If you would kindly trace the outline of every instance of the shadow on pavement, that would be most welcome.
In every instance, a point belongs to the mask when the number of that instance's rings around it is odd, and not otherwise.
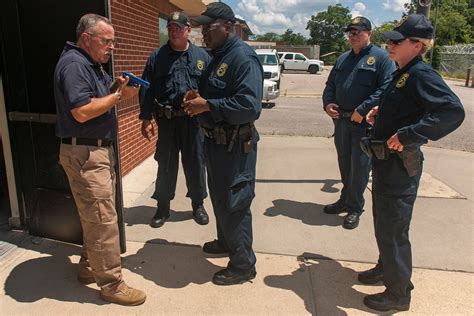
[[[14,267],[5,280],[4,289],[6,295],[19,302],[35,302],[45,298],[68,302],[89,303],[98,305],[107,304],[100,299],[98,289],[93,289],[81,284],[77,280],[77,265],[72,263],[69,256],[76,255],[80,255],[81,247],[75,245],[56,242],[41,238],[29,236],[25,233],[15,232],[2,232],[0,239],[12,243],[16,243],[18,247],[17,252],[23,251],[25,249],[40,253],[43,256],[24,261]]]
[[[308,202],[301,202],[282,199],[278,199],[273,201],[274,206],[267,209],[263,214],[270,217],[278,216],[280,215],[299,220],[304,224],[316,226],[341,226],[343,222],[343,217],[336,215],[329,215],[324,213],[323,210],[324,205]]]
[[[205,258],[199,245],[193,245],[171,242],[161,239],[153,239],[144,244],[144,246],[136,252],[138,253],[122,258],[122,267],[128,269],[134,273],[138,274],[162,287],[169,288],[182,288],[192,284],[204,284],[211,281],[213,274],[224,267],[218,266],[212,263]]]
[[[149,224],[156,211],[156,207],[153,207],[141,205],[124,209],[124,221],[127,226],[131,226],[139,224]],[[177,212],[171,209],[170,212],[170,217],[166,222],[180,222],[188,220],[193,220],[192,214],[192,210],[187,211],[183,211]]]
[[[343,266],[338,262],[328,257],[316,254],[309,253],[305,253],[297,258],[300,263],[300,268],[292,272],[291,275],[269,275],[264,278],[264,283],[268,286],[292,291],[304,301],[307,311],[315,315],[347,315],[347,312],[341,308],[353,309],[371,313],[375,312],[367,307],[363,304],[363,298],[366,294],[358,291],[353,288],[354,285],[360,284],[357,280],[357,272],[352,269]],[[308,289],[301,285],[303,282],[298,281],[303,278],[311,278],[311,290],[312,296],[308,296]]]
[[[329,193],[335,193],[339,192],[339,189],[333,186],[341,182],[340,180],[328,179],[321,180],[301,179],[296,180],[294,179],[256,179],[257,184],[258,183],[288,183],[292,184],[297,183],[295,184],[313,183],[317,184],[318,183],[323,183],[323,188],[322,186],[321,191]]]

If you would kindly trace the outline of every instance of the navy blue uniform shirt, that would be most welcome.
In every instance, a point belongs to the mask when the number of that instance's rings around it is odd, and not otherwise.
[[[185,93],[190,90],[197,89],[199,80],[202,72],[208,65],[210,60],[210,56],[205,50],[190,43],[188,49],[182,52],[173,50],[169,43],[153,51],[147,61],[142,78],[152,83],[149,88],[140,92],[140,119],[151,119],[154,108],[154,101],[155,97],[161,104],[167,105],[171,105],[176,109],[180,109],[183,102],[183,98]]]
[[[262,108],[261,103],[263,91],[263,69],[259,60],[255,52],[251,47],[234,36],[226,41],[222,48],[212,51],[213,58],[209,66],[203,73],[199,87],[199,92],[201,96],[207,100],[211,111],[197,115],[200,125],[206,128],[212,128],[217,125],[226,124],[235,125],[253,122],[258,119]]]
[[[389,59],[388,52],[371,44],[370,44],[356,55],[352,50],[344,53],[337,60],[329,75],[323,94],[323,102],[324,110],[329,103],[334,103],[338,105],[341,110],[348,111],[356,110],[360,115],[364,116],[369,112],[372,107],[377,105],[378,99],[383,90],[391,80],[391,75],[395,69],[395,64]]]
[[[104,71],[102,65],[92,60],[88,54],[73,43],[67,41],[56,67],[54,75],[54,94],[57,112],[56,135],[59,137],[78,137],[113,140],[116,136],[117,132],[117,120],[114,108],[99,116],[82,123],[77,122],[72,115],[71,110],[90,103],[92,98],[98,98],[106,96],[110,94],[109,86],[112,80],[110,76]]]
[[[465,115],[464,110],[460,100],[447,85],[438,73],[423,61],[421,56],[417,56],[405,66],[394,73],[392,81],[382,95],[379,110],[373,130],[374,139],[387,140],[397,132],[400,141],[404,146],[417,147],[428,142],[428,140],[438,140],[456,129],[463,122]]]

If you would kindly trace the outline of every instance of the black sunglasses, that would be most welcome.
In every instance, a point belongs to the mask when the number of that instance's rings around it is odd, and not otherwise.
[[[419,40],[411,38],[403,38],[405,39],[391,40],[389,39],[387,42],[388,44],[399,45],[406,40],[408,40],[415,43],[418,42],[419,42]]]
[[[389,44],[395,45],[399,45],[407,39],[405,38],[404,39],[400,39],[394,40],[390,39],[386,42]]]

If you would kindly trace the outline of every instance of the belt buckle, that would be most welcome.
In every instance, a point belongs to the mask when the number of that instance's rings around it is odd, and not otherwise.
[[[165,116],[167,119],[172,119],[172,107],[170,106],[166,106],[163,108]]]

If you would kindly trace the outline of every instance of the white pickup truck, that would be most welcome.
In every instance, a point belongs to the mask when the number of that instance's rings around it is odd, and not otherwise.
[[[306,71],[312,74],[316,74],[317,72],[322,71],[324,66],[324,62],[320,60],[312,59],[307,58],[307,57],[300,53],[290,52],[278,52],[278,56],[280,57],[281,69],[282,71],[287,70],[297,70]]]

